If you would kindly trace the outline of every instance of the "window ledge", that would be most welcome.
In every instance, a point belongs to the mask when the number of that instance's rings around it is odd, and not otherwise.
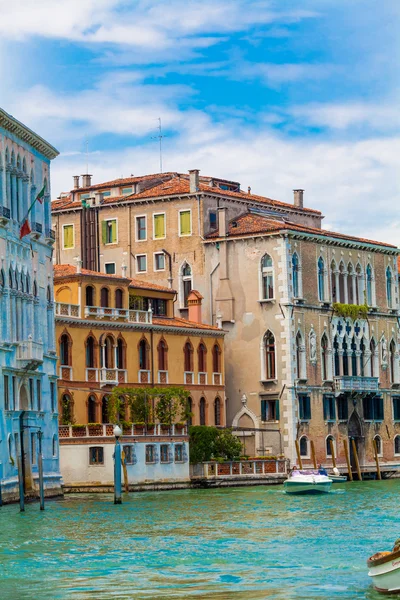
[[[305,300],[304,298],[299,298],[295,297],[297,298],[293,298],[294,303],[297,304],[302,304],[306,301]]]
[[[261,423],[269,424],[273,423],[274,424],[279,424],[279,420],[275,420],[277,419],[273,420],[267,420],[265,421],[261,420]]]
[[[336,423],[336,419],[329,419],[325,420],[325,425],[329,424]]]
[[[301,419],[300,417],[299,421],[300,423],[305,424],[310,423],[311,419],[312,418],[308,419]]]
[[[296,379],[296,383],[303,384],[307,383],[307,377],[298,377],[300,378]]]
[[[319,301],[320,305],[321,306],[326,307],[328,307],[326,308],[331,307],[331,302],[329,301]]]
[[[273,383],[276,384],[278,383],[278,380],[276,379],[263,379],[265,380],[260,380],[260,383],[265,384]]]
[[[261,304],[268,304],[266,303],[274,304],[276,303],[276,299],[274,298],[270,298],[272,299],[260,299],[258,302]]]

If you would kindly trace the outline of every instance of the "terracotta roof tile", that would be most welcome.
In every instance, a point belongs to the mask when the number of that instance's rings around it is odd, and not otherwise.
[[[164,317],[153,317],[153,324],[164,326],[172,326],[182,328],[188,328],[205,330],[218,331],[222,330],[216,326],[209,325],[205,324],[201,324],[177,317],[172,318]]]
[[[295,231],[328,237],[382,246],[396,248],[396,246],[386,243],[352,236],[334,232],[333,231],[310,227],[291,222],[276,219],[266,216],[254,214],[249,212],[230,221],[228,227],[228,238],[257,234],[270,233],[277,231]],[[207,235],[207,239],[216,239],[220,238],[218,231]]]
[[[119,178],[109,181],[97,184],[92,185],[88,187],[83,187],[73,191],[84,192],[94,190],[100,190],[104,188],[109,188],[129,185],[131,184],[149,181],[149,180],[154,179],[169,179],[178,174],[175,172],[167,172],[163,173],[150,174],[141,176],[134,176],[126,178]]]

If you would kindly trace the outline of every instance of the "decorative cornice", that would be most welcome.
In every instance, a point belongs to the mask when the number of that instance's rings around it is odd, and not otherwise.
[[[11,133],[15,134],[19,138],[30,145],[37,150],[43,155],[50,160],[55,158],[59,155],[59,151],[41,137],[16,119],[0,108],[0,127],[2,127]]]

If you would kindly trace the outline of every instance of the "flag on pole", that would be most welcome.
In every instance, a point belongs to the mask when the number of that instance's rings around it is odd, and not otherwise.
[[[38,194],[34,202],[36,202],[38,200],[42,205],[45,192],[46,185],[44,184],[42,189],[41,190]]]
[[[20,229],[20,238],[21,240],[24,236],[29,234],[30,232],[31,234],[31,229],[28,218],[26,218],[23,223]]]

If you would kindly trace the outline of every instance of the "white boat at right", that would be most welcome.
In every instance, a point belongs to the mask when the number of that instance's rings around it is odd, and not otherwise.
[[[394,594],[400,592],[400,550],[396,548],[396,551],[388,552],[379,552],[369,558],[367,562],[367,565],[369,569],[368,575],[371,577],[374,589],[379,592],[386,594]]]
[[[288,478],[284,483],[284,491],[288,494],[314,494],[329,493],[332,485],[332,481],[328,476],[320,474],[318,470],[312,471],[303,471],[295,470],[290,473]]]

